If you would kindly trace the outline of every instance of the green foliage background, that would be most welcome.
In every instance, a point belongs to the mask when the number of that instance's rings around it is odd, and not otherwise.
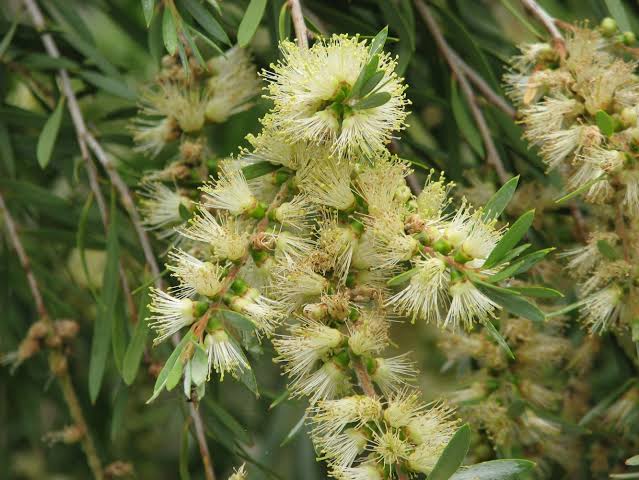
[[[103,462],[130,461],[139,479],[203,478],[196,444],[185,432],[186,406],[177,394],[165,394],[151,406],[145,406],[154,382],[147,370],[170,355],[168,345],[150,349],[132,386],[126,386],[110,357],[102,390],[93,406],[88,395],[88,367],[96,305],[79,262],[78,247],[86,248],[92,281],[100,281],[107,241],[97,208],[92,203],[84,220],[82,212],[90,192],[69,113],[63,109],[59,134],[45,168],[38,160],[36,144],[60,97],[54,77],[57,67],[68,68],[89,127],[116,158],[118,171],[133,188],[144,170],[160,167],[173,152],[168,151],[152,161],[134,152],[127,124],[136,111],[136,92],[156,71],[163,48],[157,17],[148,30],[139,0],[44,0],[40,2],[48,16],[48,28],[61,50],[62,60],[45,55],[39,35],[18,0],[5,0],[0,6],[0,38],[10,39],[0,52],[0,189],[20,227],[20,233],[53,318],[74,318],[81,326],[70,352],[71,373]],[[422,179],[430,168],[444,171],[449,178],[464,186],[471,171],[495,186],[494,174],[485,164],[481,138],[451,72],[409,0],[364,0],[338,1],[306,0],[303,5],[311,24],[325,35],[335,32],[373,36],[387,24],[392,38],[386,46],[399,56],[399,66],[409,86],[407,94],[414,104],[397,154],[411,161]],[[286,383],[271,360],[272,352],[266,345],[264,355],[253,362],[262,394],[260,399],[234,381],[212,382],[202,407],[214,463],[221,478],[245,460],[253,478],[321,479],[326,475],[299,423],[305,407],[304,401],[290,401],[268,408],[283,391]],[[89,479],[89,471],[77,445],[45,444],[42,437],[69,424],[68,414],[42,353],[15,369],[0,368],[0,479]],[[516,0],[452,0],[431,2],[449,44],[502,96],[501,78],[517,43],[534,39],[543,29],[525,14]],[[37,316],[24,273],[6,237],[0,242],[0,352],[14,351]],[[546,176],[540,158],[521,139],[520,127],[492,105],[482,105],[500,155],[509,174],[521,176],[520,185],[533,181],[562,188],[557,175]],[[400,351],[413,350],[423,372],[421,386],[427,398],[434,398],[451,387],[455,372],[438,373],[444,361],[429,327],[397,326]],[[622,4],[631,29],[639,32],[637,3],[596,0],[539,1],[554,16],[565,21],[589,21],[595,25]],[[607,338],[591,380],[595,402],[637,374],[636,368],[622,346]],[[261,99],[254,108],[208,130],[209,141],[219,158],[238,152],[246,134],[259,131],[258,119],[270,107]],[[264,69],[277,58],[282,0],[270,0],[251,45],[256,63]],[[144,283],[143,255],[126,213],[114,197],[118,209],[120,253],[133,289]],[[561,207],[544,217],[528,237],[540,249],[572,241],[570,210]],[[214,14],[234,42],[248,2],[240,0],[220,1],[221,14]],[[124,323],[119,341],[127,345],[134,328]],[[101,171],[101,186],[107,198],[113,194],[106,175]],[[124,319],[123,302],[119,301],[114,318]],[[202,41],[203,52],[214,48]]]

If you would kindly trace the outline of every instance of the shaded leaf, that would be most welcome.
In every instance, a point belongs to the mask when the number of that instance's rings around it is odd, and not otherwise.
[[[65,98],[61,97],[56,108],[46,122],[39,136],[36,150],[38,162],[41,168],[45,168],[49,164],[55,143],[59,132],[64,110]]]
[[[516,246],[526,233],[532,224],[535,212],[534,210],[530,210],[519,217],[503,236],[499,242],[495,247],[486,260],[484,264],[484,268],[489,268],[495,265],[506,256],[508,252]]]
[[[471,147],[479,157],[484,158],[484,151],[483,142],[480,134],[469,112],[465,101],[460,95],[458,90],[457,81],[453,78],[451,81],[451,106],[454,118],[458,128]]]
[[[78,74],[89,83],[106,92],[115,96],[120,97],[134,102],[138,99],[136,93],[129,88],[125,83],[98,73],[90,71],[82,71]]]
[[[389,101],[391,97],[390,93],[386,92],[380,92],[368,96],[356,103],[352,108],[356,110],[364,110],[378,107],[385,104]]]
[[[133,334],[126,351],[124,359],[122,376],[127,385],[131,385],[136,377],[144,351],[149,330],[147,319],[149,312],[148,308],[149,300],[149,289],[145,287],[139,301],[138,317]]]
[[[113,317],[116,313],[117,299],[119,290],[118,279],[118,269],[119,253],[117,209],[115,203],[115,196],[113,193],[110,210],[111,216],[107,240],[107,255],[106,266],[104,271],[97,316],[94,327],[89,366],[89,390],[91,401],[95,403],[100,390],[111,342]]]
[[[168,377],[179,358],[186,345],[196,337],[190,329],[174,349],[172,353],[167,360],[156,380],[154,387],[153,395],[147,400],[147,404],[152,402],[156,398],[157,398],[167,384]]]
[[[242,48],[248,45],[253,37],[263,17],[266,5],[266,0],[251,0],[246,10],[238,29],[237,37],[238,39],[238,43]]]
[[[497,329],[495,327],[490,320],[485,321],[487,322],[482,323],[490,335],[496,342],[506,353],[510,358],[514,359],[515,357],[507,342]]]
[[[162,22],[162,36],[164,43],[166,49],[169,54],[173,55],[177,52],[178,44],[178,37],[176,28],[175,21],[171,12],[169,8],[165,8],[163,13]]]
[[[186,9],[208,34],[220,41],[228,45],[232,45],[228,36],[218,21],[207,9],[196,0],[179,0],[179,3],[185,7]]]
[[[152,20],[155,7],[155,0],[142,0],[142,4],[143,12],[145,20],[147,27],[150,26]]]

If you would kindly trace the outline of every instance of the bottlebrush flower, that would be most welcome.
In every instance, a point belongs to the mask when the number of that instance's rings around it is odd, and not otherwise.
[[[205,116],[208,121],[216,123],[224,122],[231,116],[246,110],[252,106],[251,100],[260,92],[260,82],[255,67],[251,62],[250,56],[247,51],[239,47],[235,46],[224,53],[210,59],[207,63],[210,75],[206,82],[205,95]]]
[[[177,249],[169,252],[169,259],[175,264],[166,266],[180,282],[179,286],[175,291],[182,297],[191,297],[197,294],[212,297],[216,295],[222,288],[222,278],[224,274],[224,267],[216,263],[201,261],[183,250]]]
[[[194,309],[195,303],[187,298],[177,298],[161,290],[151,288],[151,303],[148,308],[153,314],[148,318],[149,324],[158,334],[153,344],[158,344],[183,328],[190,325],[195,321]]]
[[[232,215],[236,216],[247,213],[257,206],[257,200],[254,196],[243,174],[241,169],[228,163],[223,163],[221,168],[219,180],[204,184],[201,189],[205,196],[205,206],[212,208],[226,210]]]
[[[144,182],[139,193],[141,198],[140,205],[140,211],[144,219],[143,224],[147,229],[157,232],[159,238],[165,239],[175,235],[175,231],[174,227],[185,222],[181,212],[183,208],[187,213],[191,209],[192,201],[177,192],[172,190],[163,184],[158,182]]]
[[[276,64],[271,65],[272,71],[262,73],[269,82],[268,92],[275,105],[270,119],[275,127],[283,132],[292,144],[301,140],[325,144],[337,155],[362,153],[368,156],[383,149],[390,140],[393,132],[404,128],[405,106],[409,103],[404,94],[405,87],[394,71],[396,64],[388,54],[380,53],[371,58],[369,44],[356,37],[335,35],[328,39],[320,39],[309,50],[303,50],[287,40],[280,45],[283,59]],[[377,80],[370,91],[366,91],[365,86],[356,85],[360,73],[371,61],[376,62]],[[384,95],[385,103],[373,102],[367,108],[366,97],[362,93],[372,96],[379,94]]]
[[[220,376],[220,380],[223,380],[226,372],[237,378],[244,370],[250,370],[250,366],[247,361],[238,344],[232,340],[226,331],[222,329],[217,329],[208,333],[205,339],[205,345],[207,350],[209,375],[212,367]]]

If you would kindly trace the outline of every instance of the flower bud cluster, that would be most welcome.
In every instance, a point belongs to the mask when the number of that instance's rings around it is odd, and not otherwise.
[[[488,445],[499,454],[516,451],[525,452],[525,456],[539,462],[541,478],[555,478],[551,476],[553,461],[569,472],[576,472],[579,466],[574,460],[577,456],[565,452],[577,449],[577,437],[574,431],[566,429],[557,419],[561,414],[573,418],[569,396],[570,375],[566,372],[557,375],[573,356],[571,342],[564,337],[561,322],[552,322],[542,325],[521,318],[502,318],[501,330],[511,349],[514,357],[510,357],[484,332],[465,335],[450,334],[440,337],[439,346],[449,359],[445,369],[471,362],[475,366],[460,378],[460,388],[450,393],[447,398],[456,406],[461,417],[480,427],[480,443]]]

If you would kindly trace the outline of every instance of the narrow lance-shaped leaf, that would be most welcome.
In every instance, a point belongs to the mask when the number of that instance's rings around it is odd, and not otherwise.
[[[231,42],[228,36],[216,18],[202,5],[196,0],[180,0],[180,4],[184,6],[186,9],[208,34],[227,45],[231,45]]]
[[[167,360],[156,380],[154,387],[153,395],[148,399],[146,403],[151,403],[154,399],[158,397],[166,385],[169,375],[187,344],[195,338],[193,333],[190,329],[174,349],[172,353]]]
[[[137,374],[144,350],[149,330],[147,319],[148,314],[149,292],[148,288],[145,288],[140,298],[138,312],[138,319],[135,327],[134,332],[126,351],[123,364],[123,378],[127,385],[131,385],[135,379]]]
[[[178,37],[175,22],[172,13],[169,8],[165,8],[163,13],[162,24],[162,35],[165,47],[167,51],[170,55],[174,55],[176,53],[178,46]]]
[[[373,39],[371,42],[370,53],[371,56],[381,53],[386,42],[388,35],[388,26],[385,26]]]
[[[266,5],[266,0],[251,0],[239,26],[237,35],[238,43],[242,48],[248,45],[253,37],[263,17]]]
[[[535,210],[530,210],[522,215],[508,230],[501,239],[490,254],[484,265],[485,268],[489,268],[497,264],[509,251],[515,247],[531,226],[534,218]]]
[[[472,149],[482,158],[484,157],[484,152],[483,143],[478,130],[468,111],[465,101],[460,95],[458,89],[456,79],[451,79],[451,106],[455,122],[460,131]]]
[[[278,20],[278,37],[281,42],[289,38],[291,29],[291,19],[289,10],[289,6],[288,2],[283,2],[282,6],[279,13]]]
[[[483,211],[483,217],[485,221],[499,217],[511,200],[516,189],[520,178],[519,175],[509,180],[492,196],[486,204]]]
[[[391,97],[390,93],[386,92],[381,92],[370,95],[363,99],[353,106],[353,109],[358,110],[364,110],[378,107],[385,104],[389,101]]]
[[[39,137],[37,145],[37,157],[39,165],[44,168],[49,164],[53,150],[59,131],[64,110],[65,98],[61,97],[56,108],[45,124]]]
[[[142,0],[142,4],[143,12],[145,20],[147,27],[149,26],[153,17],[153,13],[155,8],[155,0]]]
[[[469,425],[466,424],[459,428],[445,448],[441,456],[428,476],[428,480],[448,480],[456,472],[463,462],[470,446],[471,432]]]
[[[89,368],[89,391],[91,400],[94,404],[100,390],[111,343],[112,327],[113,318],[115,314],[119,288],[118,283],[118,273],[119,251],[117,210],[115,202],[115,194],[112,194],[111,209],[110,208],[111,217],[107,239],[107,255],[106,266],[104,271],[97,316],[94,327]]]
[[[487,322],[482,323],[490,335],[497,343],[506,353],[510,358],[514,359],[515,356],[504,338],[500,333],[495,327],[490,320],[485,321]]]

